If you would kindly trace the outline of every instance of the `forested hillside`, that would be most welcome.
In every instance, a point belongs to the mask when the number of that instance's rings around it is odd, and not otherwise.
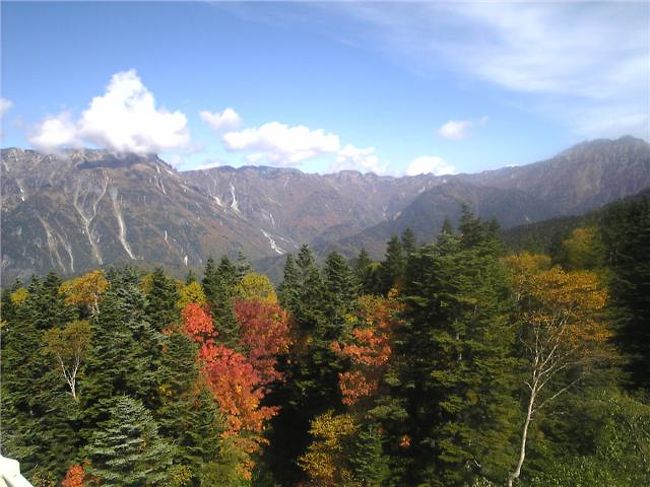
[[[609,206],[597,219],[572,228],[548,255],[505,247],[496,221],[483,221],[464,207],[457,229],[447,220],[435,242],[419,242],[410,228],[389,241],[384,259],[374,262],[363,249],[351,262],[333,251],[320,266],[308,245],[286,258],[283,281],[276,290],[266,276],[253,272],[245,257],[209,259],[200,277],[191,273],[181,282],[161,268],[149,273],[129,267],[96,270],[66,281],[54,273],[13,284],[2,292],[2,454],[20,460],[23,471],[35,486],[414,486],[638,486],[650,484],[650,260],[650,200],[646,197]]]

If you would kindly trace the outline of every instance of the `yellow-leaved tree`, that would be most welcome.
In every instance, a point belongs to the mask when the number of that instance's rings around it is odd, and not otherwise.
[[[101,296],[109,287],[109,283],[106,279],[102,270],[96,270],[87,273],[77,278],[66,281],[60,286],[60,292],[65,295],[65,303],[69,305],[86,307],[90,309],[93,316],[99,314],[99,303]]]
[[[614,353],[610,343],[611,333],[602,313],[607,300],[607,293],[597,274],[590,271],[566,271],[557,266],[550,268],[550,259],[545,256],[524,253],[506,258],[506,262],[511,271],[511,282],[517,305],[517,317],[526,365],[526,379],[524,383],[527,393],[527,402],[525,418],[522,426],[519,453],[515,469],[508,476],[509,487],[519,478],[525,458],[529,426],[539,410],[565,392],[579,381],[591,364],[613,358]],[[556,384],[559,374],[570,368],[575,371],[575,379],[559,388]]]
[[[313,419],[311,423],[310,433],[314,440],[306,452],[298,461],[299,465],[308,475],[312,484],[323,487],[334,487],[350,485],[353,476],[348,466],[348,461],[350,454],[350,439],[357,429],[350,414],[334,415],[331,410]]]

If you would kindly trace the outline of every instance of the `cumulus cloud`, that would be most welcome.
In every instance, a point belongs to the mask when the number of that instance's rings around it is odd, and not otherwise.
[[[162,108],[156,108],[155,97],[142,82],[135,70],[130,70],[113,74],[105,93],[92,99],[89,106],[75,122],[69,113],[63,113],[56,116],[47,118],[37,125],[35,132],[29,139],[31,144],[42,150],[55,150],[62,147],[79,145],[87,143],[119,152],[151,153],[186,146],[189,141],[186,116],[178,111],[170,112]]]
[[[357,170],[363,172],[373,172],[377,174],[381,174],[385,172],[387,168],[387,163],[381,163],[374,147],[358,148],[349,143],[337,152],[336,162],[329,169],[333,171],[338,171],[348,169]]]
[[[55,116],[47,117],[38,124],[34,133],[29,139],[30,143],[38,149],[46,152],[53,151],[61,147],[76,147],[82,144],[79,138],[78,127],[72,120],[69,112],[63,112]]]
[[[200,114],[201,119],[211,126],[215,131],[220,132],[227,130],[232,130],[238,128],[242,122],[240,115],[232,108],[228,107],[221,112],[217,112],[201,111]]]
[[[457,173],[455,167],[440,157],[436,156],[420,156],[411,161],[406,170],[406,174],[409,176],[413,176],[423,174],[444,175]]]
[[[320,129],[313,130],[303,125],[291,126],[274,121],[255,127],[249,128],[236,132],[226,132],[222,138],[226,148],[231,151],[249,151],[248,161],[257,162],[263,159],[275,164],[283,166],[295,166],[306,160],[323,155],[337,153],[340,147],[340,141],[338,136]]]
[[[10,100],[6,98],[2,97],[0,97],[0,116],[3,116],[8,110],[12,108],[13,104],[14,103]]]
[[[437,133],[442,137],[451,140],[461,140],[469,136],[470,131],[473,127],[485,125],[488,120],[488,116],[483,116],[478,121],[466,120],[449,120],[438,129]]]
[[[384,173],[388,165],[381,162],[374,147],[359,148],[351,144],[342,144],[339,136],[321,129],[312,129],[304,125],[291,126],[277,121],[273,121],[260,126],[247,128],[240,131],[230,131],[222,135],[222,140],[227,150],[235,152],[247,152],[246,161],[252,163],[264,163],[282,166],[298,166],[307,160],[324,157],[333,159],[329,167],[329,171],[337,171],[345,169],[352,169],[366,172],[370,171],[378,173]]]

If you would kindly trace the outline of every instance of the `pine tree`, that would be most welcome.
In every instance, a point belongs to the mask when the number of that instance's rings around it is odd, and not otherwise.
[[[87,382],[87,393],[81,396],[86,410],[85,417],[87,428],[92,429],[95,423],[105,418],[105,401],[116,395],[128,395],[141,400],[147,407],[154,409],[159,403],[159,369],[165,336],[154,329],[145,317],[146,300],[141,290],[137,274],[129,268],[110,271],[109,278],[111,285],[100,304],[100,313],[92,323],[93,347],[87,359],[86,373],[93,378]]]
[[[168,477],[168,471],[172,461],[172,448],[159,437],[157,425],[150,413],[141,402],[126,396],[117,399],[109,411],[109,419],[102,423],[92,436],[86,453],[91,461],[89,473],[99,479],[102,485],[107,487],[112,486],[134,485],[148,486],[163,485]]]
[[[355,480],[364,486],[371,487],[380,487],[389,475],[388,457],[383,452],[382,438],[379,426],[372,423],[361,425],[356,434],[353,443],[353,447],[350,462]]]
[[[353,270],[357,280],[360,285],[360,292],[363,294],[372,294],[375,290],[375,285],[373,277],[377,275],[374,271],[373,262],[366,250],[363,247],[353,262]]]

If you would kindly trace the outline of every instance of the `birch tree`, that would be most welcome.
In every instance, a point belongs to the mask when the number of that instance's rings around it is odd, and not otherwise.
[[[565,271],[559,267],[549,267],[550,262],[547,257],[526,253],[506,259],[512,271],[512,283],[517,303],[518,320],[521,325],[520,338],[526,362],[526,368],[524,384],[527,396],[525,417],[522,425],[518,458],[515,469],[508,475],[507,483],[509,487],[519,478],[525,459],[529,428],[538,411],[556,399],[576,384],[592,363],[611,358],[612,353],[608,343],[611,337],[607,324],[602,318],[602,311],[607,301],[607,294],[596,273],[588,271]],[[576,372],[571,381],[559,381],[568,368]]]
[[[54,357],[57,367],[59,366],[70,389],[70,393],[75,401],[78,401],[77,388],[77,379],[80,368],[90,346],[91,340],[91,327],[89,322],[84,320],[75,320],[63,328],[53,328],[47,331],[45,335],[45,351]]]

